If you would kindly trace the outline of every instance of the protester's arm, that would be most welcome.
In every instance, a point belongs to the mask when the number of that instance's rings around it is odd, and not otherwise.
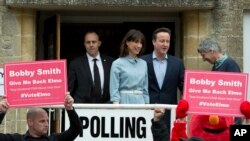
[[[4,119],[6,113],[9,107],[9,105],[6,99],[4,99],[4,98],[0,100],[0,124],[1,124],[3,119]],[[13,141],[14,137],[18,137],[20,135],[18,134],[14,134],[16,135],[10,134],[6,134],[0,133],[0,141]]]
[[[188,106],[188,102],[185,100],[180,100],[177,106],[176,110],[176,114],[177,120],[174,122],[174,126],[171,133],[171,141],[179,141],[181,137],[182,138],[187,138],[186,131],[186,123],[185,119],[187,115]],[[169,141],[170,139],[170,137],[168,133],[168,129],[164,120],[162,120],[165,112],[165,109],[160,108],[156,108],[154,111],[154,119],[152,119],[152,124],[151,129],[153,136],[154,141]]]
[[[148,75],[147,66],[145,72],[146,72],[145,79],[143,83],[144,83],[143,88],[143,95],[145,103],[145,104],[149,104],[149,98],[148,85]]]
[[[1,99],[0,102],[0,112],[5,113],[6,113],[9,107],[9,105],[7,101],[5,100],[7,99]]]
[[[169,141],[169,134],[167,126],[164,120],[163,121],[164,112],[165,114],[165,109],[160,108],[156,108],[154,111],[154,118],[151,120],[152,124],[151,129],[153,136],[153,140],[156,141]]]
[[[5,113],[0,112],[0,124],[1,124],[5,116]]]
[[[66,94],[65,103],[64,105],[66,110],[67,111],[70,123],[70,126],[68,130],[67,128],[67,130],[63,132],[58,134],[58,138],[60,138],[57,140],[64,141],[69,141],[73,140],[79,135],[82,130],[82,123],[80,121],[79,117],[76,112],[73,106],[73,102],[74,102],[73,98],[68,94],[67,96]]]

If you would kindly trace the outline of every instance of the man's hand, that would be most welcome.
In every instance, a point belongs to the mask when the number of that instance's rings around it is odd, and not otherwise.
[[[165,111],[165,109],[163,108],[155,108],[154,111],[154,121],[160,121],[164,115]]]
[[[8,110],[9,106],[8,101],[7,103],[6,99],[2,99],[1,101],[0,99],[0,112],[3,112],[4,113]]]
[[[65,102],[64,105],[66,110],[73,110],[73,106],[74,100],[68,92],[65,98]]]

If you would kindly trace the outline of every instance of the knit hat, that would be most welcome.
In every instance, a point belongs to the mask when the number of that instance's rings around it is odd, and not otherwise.
[[[180,141],[204,141],[204,140],[198,137],[193,137],[186,139],[184,138],[180,138]]]

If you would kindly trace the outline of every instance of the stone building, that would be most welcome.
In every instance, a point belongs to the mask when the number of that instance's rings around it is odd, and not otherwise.
[[[211,65],[204,63],[197,52],[196,47],[201,40],[207,36],[214,36],[218,38],[224,51],[230,56],[235,59],[242,69],[244,64],[243,33],[243,21],[244,13],[250,9],[250,0],[86,0],[0,0],[0,67],[3,67],[4,63],[8,62],[27,61],[50,59],[66,59],[69,61],[78,55],[82,50],[82,40],[83,32],[91,28],[98,30],[102,33],[103,46],[100,50],[116,58],[120,39],[128,28],[137,28],[144,32],[148,41],[148,52],[152,50],[151,41],[151,33],[156,27],[163,26],[170,28],[172,31],[172,37],[170,53],[183,59],[186,69],[198,69],[207,70],[211,69]],[[20,109],[18,110],[10,110],[7,115],[7,119],[5,122],[9,125],[7,129],[3,129],[3,125],[0,126],[0,131],[5,130],[8,132],[25,132],[26,127],[25,114],[27,109]]]

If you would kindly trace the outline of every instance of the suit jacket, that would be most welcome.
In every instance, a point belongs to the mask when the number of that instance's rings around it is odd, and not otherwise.
[[[147,63],[148,69],[149,84],[148,87],[150,98],[150,103],[170,104],[177,104],[177,88],[178,90],[178,87],[181,92],[183,90],[184,76],[184,72],[185,70],[183,62],[178,58],[171,55],[168,55],[167,64],[167,68],[165,76],[161,90],[158,84],[153,65],[153,54],[151,53],[152,54],[145,55],[140,58],[144,59]]]
[[[100,55],[101,58],[104,71],[104,82],[103,93],[101,97],[97,97],[95,98],[91,96],[91,94],[93,90],[93,82],[91,73],[88,61],[87,55],[85,53],[84,55],[76,59],[71,62],[69,67],[68,84],[68,89],[70,93],[74,99],[75,103],[107,103],[110,99],[109,89],[110,71],[112,63],[114,59],[110,57],[102,55]]]

